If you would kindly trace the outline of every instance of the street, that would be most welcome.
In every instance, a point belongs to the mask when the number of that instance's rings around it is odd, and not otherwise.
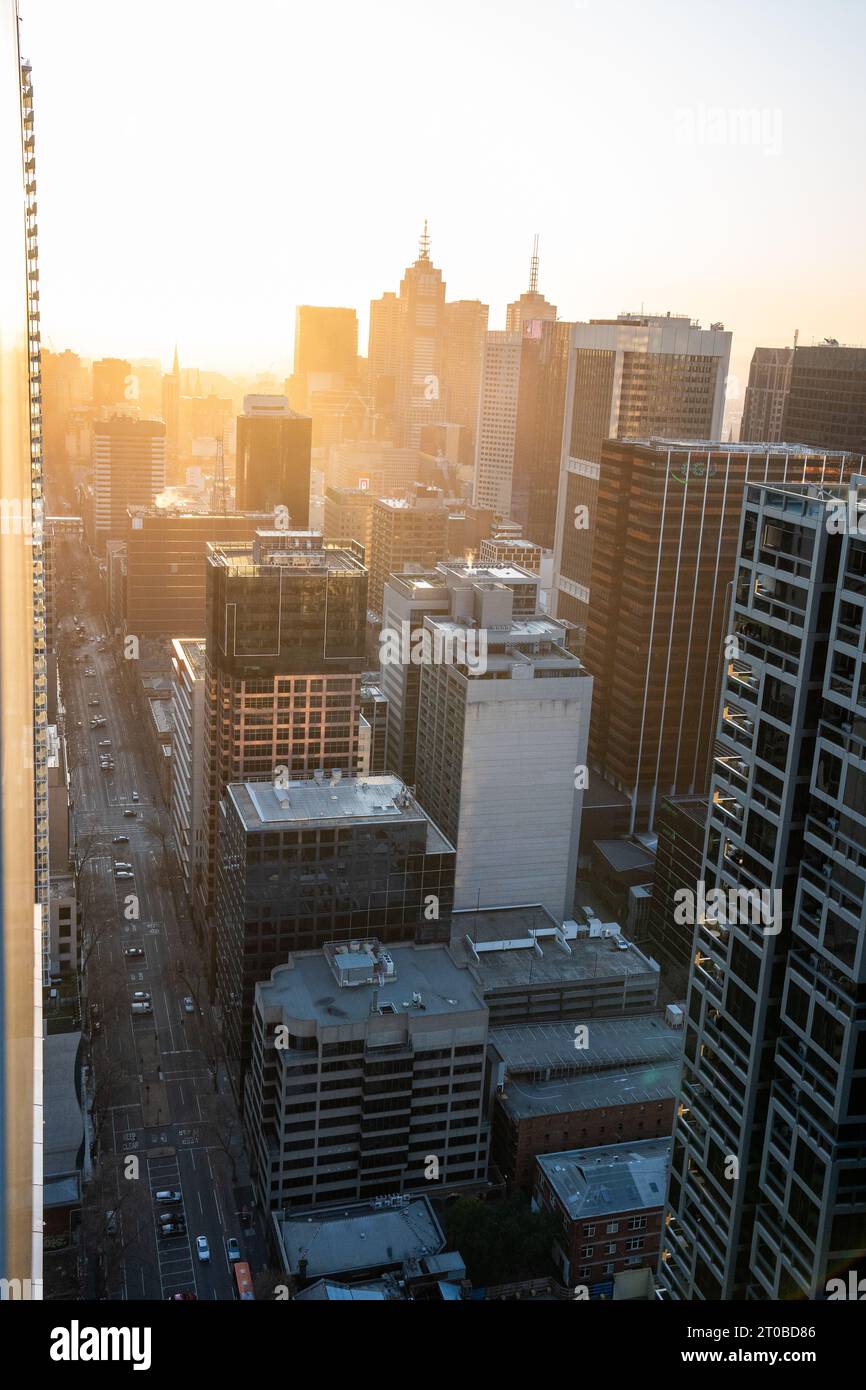
[[[83,548],[72,547],[75,594],[70,579],[58,594],[63,698],[65,702],[73,813],[72,837],[79,864],[78,891],[84,914],[83,1027],[90,1030],[92,1069],[89,1090],[94,1178],[85,1197],[86,1296],[116,1299],[166,1299],[177,1293],[195,1293],[200,1300],[234,1298],[234,1281],[224,1242],[235,1235],[255,1275],[266,1259],[263,1241],[243,1220],[250,1198],[242,1152],[240,1124],[221,1063],[221,1049],[210,1015],[200,952],[182,896],[171,840],[170,817],[162,801],[139,711],[131,699],[132,673],[123,672],[120,642],[98,640],[105,633],[95,567]],[[184,1212],[186,1233],[159,1235],[161,1214]],[[181,1206],[155,1202],[153,1194],[164,1189],[181,1191]],[[101,769],[99,742],[110,739],[113,770]],[[203,1263],[196,1257],[196,1237],[206,1236],[211,1258]],[[132,877],[116,878],[117,861],[132,865]],[[73,614],[83,623],[83,645],[77,645]],[[93,716],[105,717],[105,726],[91,730]],[[128,843],[112,843],[114,836],[128,836]],[[134,994],[145,996],[133,1010]]]

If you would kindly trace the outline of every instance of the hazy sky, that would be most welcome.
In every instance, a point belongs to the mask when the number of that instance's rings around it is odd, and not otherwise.
[[[43,334],[53,349],[160,357],[167,366],[177,338],[183,363],[234,371],[290,369],[296,302],[353,305],[359,313],[365,352],[369,299],[397,286],[426,216],[450,298],[481,298],[491,305],[491,327],[504,327],[504,304],[526,287],[533,233],[541,236],[541,287],[565,319],[605,315],[632,308],[681,311],[734,330],[734,371],[742,372],[754,345],[820,339],[866,342],[864,272],[866,107],[862,76],[866,15],[864,0],[511,0],[310,0],[86,0],[21,0],[23,50],[34,66]]]

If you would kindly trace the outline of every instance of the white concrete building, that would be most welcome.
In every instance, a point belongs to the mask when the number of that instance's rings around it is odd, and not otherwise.
[[[559,922],[572,914],[593,680],[567,646],[569,628],[541,614],[514,616],[514,594],[507,585],[483,581],[460,594],[460,609],[447,617],[427,616],[423,625],[431,632],[431,659],[421,665],[415,786],[421,804],[456,846],[455,909],[541,902]],[[466,644],[466,658],[461,660],[460,644]]]
[[[512,482],[517,426],[522,337],[520,332],[490,331],[486,336],[479,405],[473,498],[475,507],[492,508],[500,517],[509,517],[511,510]]]

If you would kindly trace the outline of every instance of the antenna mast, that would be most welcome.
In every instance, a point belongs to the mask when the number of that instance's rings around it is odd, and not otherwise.
[[[534,239],[533,252],[531,260],[529,288],[529,294],[538,294],[538,282],[539,260],[538,250],[539,246],[539,236],[536,232]]]

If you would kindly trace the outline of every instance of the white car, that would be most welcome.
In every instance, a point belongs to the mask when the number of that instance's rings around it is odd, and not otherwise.
[[[193,1000],[189,995],[183,998],[183,1008],[185,1013],[189,1014],[193,1014],[195,1008]]]
[[[207,1238],[203,1234],[196,1237],[196,1249],[199,1262],[210,1262],[210,1252]]]

